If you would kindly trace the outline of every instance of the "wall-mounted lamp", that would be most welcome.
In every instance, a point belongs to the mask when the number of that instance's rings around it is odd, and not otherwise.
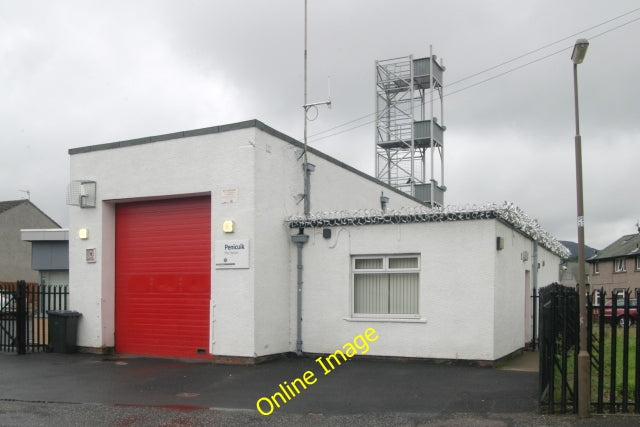
[[[89,235],[89,230],[86,228],[82,228],[78,230],[78,237],[83,240],[84,240],[88,239]]]
[[[235,225],[233,220],[224,220],[222,228],[224,233],[233,233],[234,231],[234,225]]]

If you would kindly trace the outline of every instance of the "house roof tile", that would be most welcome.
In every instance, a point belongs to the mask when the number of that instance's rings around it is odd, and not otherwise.
[[[4,213],[5,212],[28,201],[27,199],[21,199],[23,200],[4,201],[0,201],[0,214]]]
[[[640,234],[633,234],[627,235],[621,237],[602,250],[597,252],[594,256],[588,259],[587,261],[592,262],[600,260],[640,255]]]
[[[4,201],[0,201],[0,215],[14,208],[23,204],[29,205],[34,209],[39,212],[45,217],[49,219],[55,226],[55,227],[60,228],[60,225],[54,220],[40,209],[28,199],[20,199],[22,200]]]

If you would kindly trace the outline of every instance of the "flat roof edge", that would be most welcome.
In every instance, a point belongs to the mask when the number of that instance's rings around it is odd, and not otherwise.
[[[203,135],[220,133],[233,130],[245,129],[254,127],[259,128],[271,128],[259,121],[254,119],[245,121],[223,125],[176,132],[132,139],[81,147],[68,149],[68,155],[73,155],[106,150],[120,148],[176,139]],[[272,129],[273,132],[278,132],[276,131]]]
[[[22,241],[69,241],[69,229],[21,229],[20,232]]]

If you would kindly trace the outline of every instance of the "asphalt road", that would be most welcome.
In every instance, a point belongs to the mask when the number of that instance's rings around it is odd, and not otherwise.
[[[545,416],[537,413],[537,373],[411,361],[407,362],[352,359],[343,363],[328,374],[311,358],[289,358],[254,366],[224,366],[201,362],[149,358],[40,353],[21,356],[0,353],[0,426],[72,426],[99,425],[122,426],[277,425],[290,426],[313,425],[339,426],[343,425],[400,426],[435,425],[455,426],[602,425],[639,425],[640,417],[596,417],[578,422],[574,416]],[[280,402],[267,417],[256,410],[256,400],[263,398]],[[308,370],[314,374],[305,389],[298,383],[299,394],[290,386]],[[263,401],[263,411],[269,410],[270,403]]]

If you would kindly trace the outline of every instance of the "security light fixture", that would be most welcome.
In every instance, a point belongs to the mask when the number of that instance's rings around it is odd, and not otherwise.
[[[233,220],[225,220],[223,223],[223,232],[226,233],[233,233],[235,224]]]

